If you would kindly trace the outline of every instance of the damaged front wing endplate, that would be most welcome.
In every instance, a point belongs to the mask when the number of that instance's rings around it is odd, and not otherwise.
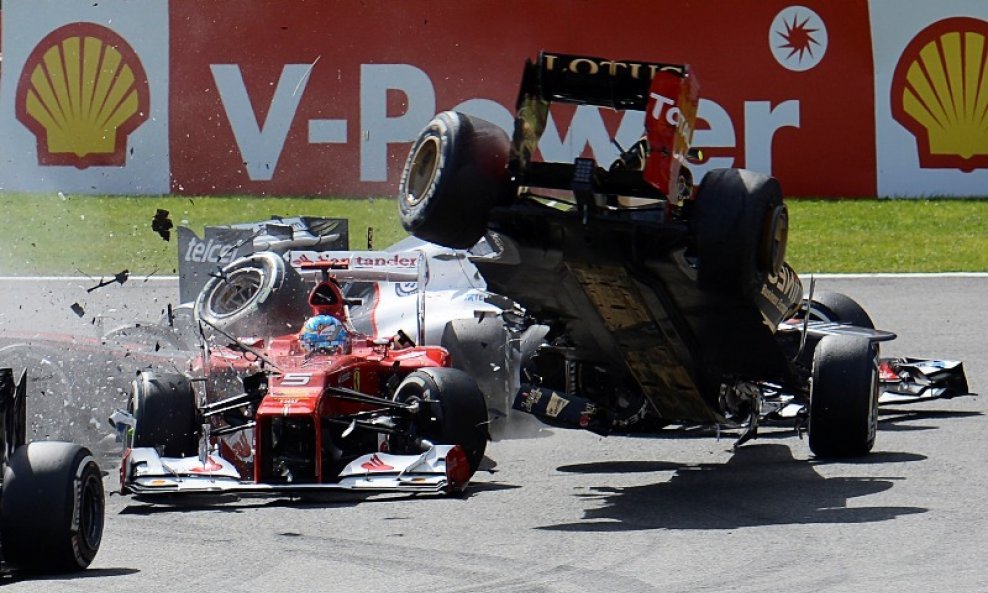
[[[921,359],[917,358],[901,357],[882,359],[880,363],[880,389],[879,404],[899,404],[950,398],[957,396],[970,395],[969,389],[962,363],[958,361]]]

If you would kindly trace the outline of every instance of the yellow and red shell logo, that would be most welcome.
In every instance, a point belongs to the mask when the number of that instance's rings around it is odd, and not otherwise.
[[[28,57],[18,84],[16,100],[16,117],[37,137],[38,164],[75,166],[81,170],[91,166],[124,166],[126,158],[127,140],[130,134],[148,119],[150,100],[148,81],[141,61],[127,42],[111,29],[92,23],[73,23],[56,29],[41,40]]]
[[[893,117],[916,137],[920,166],[924,168],[953,168],[967,172],[988,166],[988,22],[969,17],[955,17],[933,23],[914,37],[903,51],[895,70],[891,86],[891,104]]]

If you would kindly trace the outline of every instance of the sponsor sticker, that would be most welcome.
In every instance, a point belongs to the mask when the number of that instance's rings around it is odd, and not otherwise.
[[[556,418],[570,402],[567,400],[560,397],[554,392],[552,392],[546,407],[546,413],[549,417]]]

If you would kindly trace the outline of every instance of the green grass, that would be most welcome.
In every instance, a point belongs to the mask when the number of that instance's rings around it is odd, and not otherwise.
[[[790,232],[788,260],[799,273],[902,272],[988,272],[988,200],[945,200],[792,200],[788,202],[790,213]]]
[[[348,218],[350,222],[350,245],[358,249],[366,247],[367,227],[374,228],[374,247],[382,248],[406,236],[397,220],[397,208],[393,199],[266,198],[258,197],[163,197],[77,196],[2,194],[0,199],[3,215],[0,219],[0,275],[105,275],[128,269],[134,275],[152,274],[170,275],[175,273],[177,265],[177,239],[174,230],[168,243],[150,228],[156,209],[168,210],[175,225],[187,226],[201,236],[205,226],[265,220],[275,215],[284,216],[304,215]]]
[[[201,235],[204,226],[263,220],[275,215],[303,215],[344,217],[350,219],[351,247],[364,248],[366,228],[373,227],[375,247],[382,248],[405,236],[397,220],[396,207],[392,198],[362,199],[235,197],[118,197],[0,194],[0,275],[109,275],[127,268],[133,275],[174,275],[177,264],[176,234],[168,243],[151,230],[151,219],[158,207],[169,211],[174,224],[188,226]],[[988,272],[988,200],[790,200],[790,235],[788,259],[799,273],[868,272]]]

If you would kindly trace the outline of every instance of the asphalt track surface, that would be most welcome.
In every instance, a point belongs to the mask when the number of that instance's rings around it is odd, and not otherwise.
[[[466,499],[390,496],[367,501],[339,499],[320,502],[257,500],[182,509],[139,504],[120,496],[108,497],[104,544],[90,569],[77,575],[33,579],[15,575],[0,579],[3,591],[32,592],[383,592],[756,592],[973,592],[986,590],[988,459],[988,397],[962,398],[882,411],[875,452],[861,461],[816,462],[804,441],[781,429],[768,431],[733,454],[729,437],[719,440],[704,430],[638,438],[611,437],[557,430],[492,442],[487,450],[495,471],[478,473]],[[900,334],[882,353],[963,359],[974,392],[988,386],[988,278],[821,278],[816,288],[850,293],[866,307],[878,326]],[[91,318],[101,313],[104,327],[128,319],[156,319],[174,289],[168,283],[132,281],[85,293],[91,282],[4,282],[0,288],[0,324],[7,328],[98,332]],[[106,489],[116,489],[115,467],[107,467]],[[78,318],[67,306],[82,303],[87,313]]]

